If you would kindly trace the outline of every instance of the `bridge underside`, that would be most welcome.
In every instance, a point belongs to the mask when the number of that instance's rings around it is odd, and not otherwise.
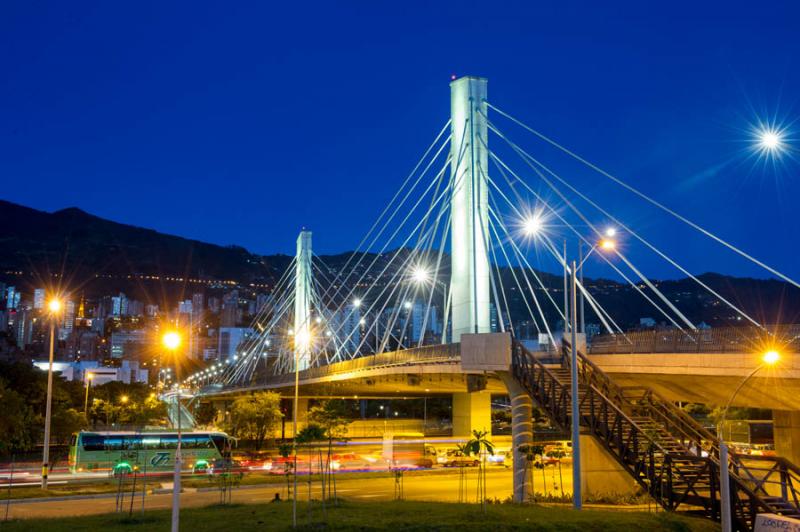
[[[726,405],[734,390],[761,362],[756,354],[736,354],[732,353],[716,354],[661,353],[657,354],[632,354],[590,355],[590,359],[621,386],[648,386],[669,401],[693,402],[714,405]],[[800,410],[800,357],[785,356],[779,368],[763,368],[739,391],[734,400],[734,405],[778,410]]]

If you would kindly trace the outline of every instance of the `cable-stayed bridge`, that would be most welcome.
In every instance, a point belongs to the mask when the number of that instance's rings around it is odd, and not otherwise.
[[[538,153],[554,153],[622,191],[638,202],[707,240],[707,246],[753,264],[797,289],[798,282],[547,136],[489,101],[485,78],[465,77],[451,82],[451,114],[344,265],[333,270],[314,254],[311,231],[300,232],[295,259],[275,287],[272,303],[261,310],[252,326],[257,332],[232,358],[193,375],[187,381],[208,395],[225,396],[260,389],[285,390],[294,387],[295,377],[308,394],[335,395],[429,393],[453,393],[454,427],[480,428],[489,415],[489,392],[508,393],[512,399],[515,449],[531,441],[531,405],[534,400],[558,426],[569,427],[571,421],[568,347],[579,346],[579,421],[595,456],[602,456],[669,510],[686,504],[717,520],[720,513],[719,442],[672,403],[681,393],[663,396],[630,376],[662,375],[661,391],[678,388],[682,367],[717,368],[721,377],[740,378],[759,368],[758,353],[780,350],[787,371],[780,376],[786,387],[796,386],[800,372],[790,354],[797,351],[798,330],[773,326],[692,273],[679,257],[617,214],[604,197],[579,186]],[[756,512],[800,515],[797,490],[800,469],[778,457],[756,467],[733,455],[724,466],[731,470],[731,496],[738,528],[751,528]],[[716,333],[693,321],[678,300],[663,292],[633,257],[646,252],[688,278],[741,327],[726,329],[727,336],[709,340]],[[602,266],[629,286],[669,328],[647,341],[624,330],[625,324],[605,308],[603,293],[583,282],[585,265]],[[792,457],[800,457],[800,415],[776,394],[774,405],[782,414],[781,441]],[[658,356],[662,364],[639,360],[639,369],[620,370],[634,356]],[[598,324],[602,333],[587,346],[586,334],[589,322]],[[559,267],[563,277],[542,274],[541,264]],[[524,499],[524,486],[515,470],[515,498]],[[522,343],[522,330],[534,333],[532,342]],[[735,353],[737,365],[718,357]]]

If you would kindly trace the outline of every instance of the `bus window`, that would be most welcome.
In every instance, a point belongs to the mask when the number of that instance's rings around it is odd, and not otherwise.
[[[211,439],[216,448],[217,448],[218,452],[223,453],[227,450],[226,447],[226,436],[219,434],[211,435]]]
[[[81,437],[83,445],[83,451],[101,451],[105,450],[104,440],[104,436],[92,435],[84,435]]]
[[[119,451],[123,449],[124,445],[123,446],[124,437],[120,436],[111,436],[105,438],[105,446],[107,450],[112,451]]]
[[[159,437],[146,436],[142,438],[142,448],[147,449],[159,449],[161,441]]]

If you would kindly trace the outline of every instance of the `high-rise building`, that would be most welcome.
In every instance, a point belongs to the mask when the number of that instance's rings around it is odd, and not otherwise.
[[[59,330],[59,340],[66,340],[72,332],[75,324],[76,306],[75,301],[66,301],[64,305],[63,321]]]
[[[159,306],[154,304],[147,304],[145,307],[145,315],[148,317],[156,317],[159,313]]]
[[[14,335],[17,345],[21,349],[32,343],[33,331],[33,321],[32,312],[30,309],[20,307],[13,311],[14,316],[13,329]]]
[[[208,309],[211,313],[216,314],[220,313],[220,302],[219,298],[215,297],[209,297],[207,301],[208,305]]]
[[[17,309],[19,306],[21,297],[21,293],[17,290],[15,286],[9,286],[6,290],[6,309]]]
[[[144,310],[145,306],[143,302],[136,300],[129,300],[128,303],[127,315],[132,316],[144,316]]]
[[[424,339],[426,333],[440,334],[440,326],[437,314],[437,307],[431,306],[426,316],[427,303],[416,301],[412,306],[410,319],[411,341],[417,344],[420,339]]]
[[[191,315],[193,312],[193,301],[188,299],[183,301],[179,302],[178,307],[178,313],[181,314]]]
[[[219,360],[227,359],[235,355],[240,345],[255,334],[254,330],[250,328],[236,327],[222,327],[219,331],[218,349],[217,351]]]
[[[138,357],[146,345],[146,332],[143,330],[135,330],[131,331],[116,331],[111,334],[110,347],[110,357],[116,359]]]
[[[121,293],[117,296],[111,297],[112,305],[111,315],[115,317],[126,316],[128,315],[128,300],[124,293]]]
[[[202,317],[204,309],[204,293],[195,293],[192,297],[192,306],[193,318],[196,320]]]
[[[333,316],[330,329],[332,335],[336,335],[337,343],[345,353],[352,354],[356,352],[361,340],[361,315],[360,308],[354,304],[349,304]]]
[[[220,322],[220,327],[237,327],[239,320],[239,314],[238,309],[239,296],[237,290],[233,290],[230,292],[226,293],[223,297]]]
[[[42,310],[45,308],[46,292],[46,288],[38,288],[34,290],[34,310]]]

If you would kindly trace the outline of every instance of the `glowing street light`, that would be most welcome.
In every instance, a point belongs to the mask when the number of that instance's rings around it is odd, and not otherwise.
[[[53,314],[60,312],[62,305],[61,301],[57,299],[53,299],[49,301],[47,306],[49,311]]]
[[[426,283],[430,279],[430,275],[428,271],[422,267],[416,266],[412,272],[412,278],[416,283],[421,284]]]
[[[359,308],[361,306],[362,302],[362,300],[358,298],[357,298],[353,300],[353,305],[355,308]]]
[[[535,236],[541,231],[543,227],[543,223],[541,217],[538,215],[533,215],[526,219],[523,224],[523,230],[527,236]]]
[[[162,343],[164,347],[171,351],[175,351],[179,347],[181,343],[181,338],[179,333],[171,331],[164,334],[162,338]]]
[[[612,227],[610,227],[606,229],[604,233],[606,237],[611,238],[613,238],[616,234],[616,229]]]
[[[613,239],[607,238],[603,238],[599,243],[600,248],[607,251],[611,251],[615,249],[616,247],[616,243]]]
[[[781,132],[773,129],[763,129],[758,133],[759,145],[762,151],[769,152],[776,152],[781,150],[783,146],[783,136]]]
[[[127,404],[129,400],[129,397],[126,395],[122,395],[120,398],[120,402],[124,404]]]
[[[763,354],[762,358],[762,362],[767,365],[773,365],[780,360],[780,353],[775,350],[769,350]]]

